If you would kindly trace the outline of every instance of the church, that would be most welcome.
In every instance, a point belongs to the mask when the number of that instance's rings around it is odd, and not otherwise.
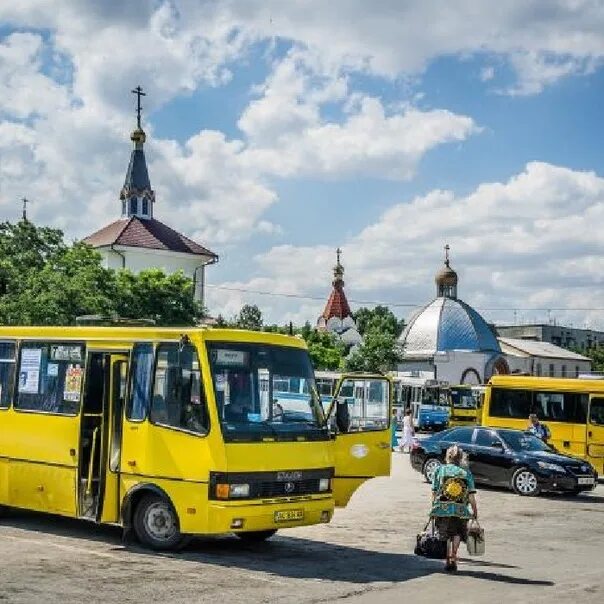
[[[403,358],[397,369],[401,374],[421,376],[446,381],[452,384],[485,384],[493,374],[506,374],[510,372],[508,363],[494,332],[481,315],[457,296],[458,274],[450,267],[449,248],[447,244],[444,265],[435,276],[436,297],[411,317],[399,340]]]
[[[332,290],[323,312],[318,319],[317,324],[317,330],[330,332],[344,344],[349,354],[353,352],[362,342],[362,338],[357,329],[344,289],[344,268],[341,263],[341,255],[342,251],[339,247],[336,251],[337,261],[336,265],[333,270],[334,276],[332,283]]]
[[[135,273],[152,268],[158,268],[169,274],[181,271],[194,282],[194,297],[203,306],[205,301],[204,288],[206,267],[219,261],[218,255],[162,222],[154,217],[156,198],[150,182],[144,150],[146,135],[141,126],[141,96],[146,96],[139,85],[133,92],[137,97],[137,127],[130,136],[133,145],[123,187],[120,192],[118,205],[121,209],[121,217],[82,240],[96,249],[101,255],[105,267],[115,269],[127,269]]]

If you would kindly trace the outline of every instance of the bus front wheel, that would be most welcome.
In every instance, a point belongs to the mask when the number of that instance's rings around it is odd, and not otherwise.
[[[182,537],[179,528],[178,516],[170,502],[164,498],[154,494],[147,494],[142,497],[134,512],[133,525],[136,535],[141,543],[155,550],[168,550],[176,548],[180,544]]]
[[[252,543],[258,543],[263,542],[272,537],[277,532],[276,528],[271,530],[257,531],[253,531],[237,533],[236,532],[236,536],[240,539],[245,542]]]

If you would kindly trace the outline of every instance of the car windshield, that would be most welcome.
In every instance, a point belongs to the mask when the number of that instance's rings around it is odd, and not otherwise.
[[[329,438],[328,430],[315,383],[312,366],[307,351],[297,348],[272,345],[216,342],[207,344],[218,411],[225,442],[246,442],[264,440],[323,440]]]
[[[517,431],[500,430],[498,433],[510,448],[515,451],[537,451],[552,452],[552,449],[548,445],[538,438],[530,434]]]

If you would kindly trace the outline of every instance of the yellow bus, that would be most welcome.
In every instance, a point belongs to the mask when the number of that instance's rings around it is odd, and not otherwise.
[[[461,426],[479,424],[481,420],[480,415],[480,396],[473,386],[469,385],[453,385],[449,387],[449,393],[448,397],[449,401],[449,426]]]
[[[559,451],[584,458],[594,465],[600,476],[604,473],[604,380],[574,379],[564,379],[537,377],[493,376],[489,382],[485,395],[482,418],[482,424],[488,426],[527,429],[529,414],[534,413],[549,429],[551,433],[550,443]]]
[[[345,506],[356,489],[367,479],[390,473],[390,430],[391,382],[380,376],[343,376],[339,387],[347,394],[333,400],[329,419],[322,408],[305,342],[290,336],[223,329],[131,327],[0,327],[0,506],[28,509],[119,525],[153,549],[177,548],[185,535],[234,533],[246,540],[264,540],[280,529],[331,521],[335,506]]]

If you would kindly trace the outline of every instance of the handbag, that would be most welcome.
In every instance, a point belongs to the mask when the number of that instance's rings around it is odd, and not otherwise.
[[[485,540],[484,529],[479,524],[477,520],[472,520],[468,528],[467,540],[466,543],[469,556],[477,556],[485,554]]]
[[[416,545],[414,551],[416,555],[434,559],[445,559],[447,555],[447,541],[440,536],[435,527],[434,519],[430,518],[421,533],[417,534],[416,539]]]

